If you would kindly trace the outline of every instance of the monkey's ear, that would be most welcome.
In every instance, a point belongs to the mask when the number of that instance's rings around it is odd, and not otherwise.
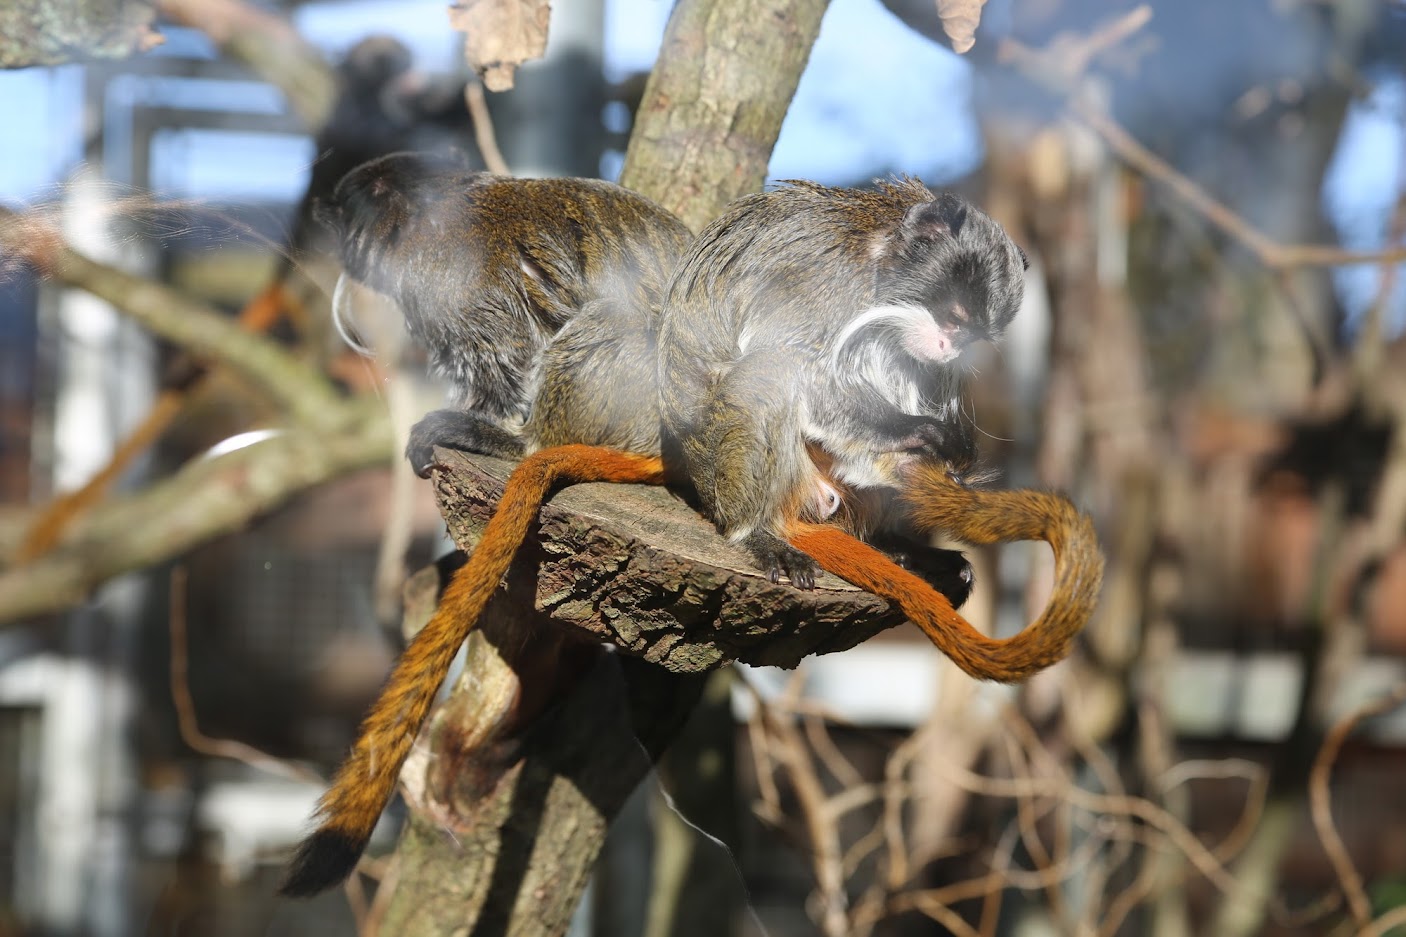
[[[324,198],[313,198],[310,208],[311,218],[318,224],[332,230],[338,230],[340,226],[340,214],[335,207]]]
[[[1028,271],[1030,265],[1027,254],[1018,244],[1016,248],[1020,257],[1022,264],[1024,270]]]
[[[967,204],[949,193],[944,193],[933,200],[913,205],[906,212],[901,228],[903,236],[906,240],[928,239],[940,237],[955,237],[960,231],[967,217]]]

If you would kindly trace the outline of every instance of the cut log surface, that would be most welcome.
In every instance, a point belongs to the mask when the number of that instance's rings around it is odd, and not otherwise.
[[[793,668],[807,655],[845,650],[905,620],[890,603],[825,573],[811,592],[768,581],[742,549],[728,543],[680,495],[660,487],[585,483],[561,489],[542,508],[536,529],[514,562],[536,566],[535,608],[587,639],[605,642],[678,673],[699,673],[732,661]],[[513,462],[441,449],[437,454],[444,469],[435,472],[436,493],[451,536],[468,553],[498,501]]]

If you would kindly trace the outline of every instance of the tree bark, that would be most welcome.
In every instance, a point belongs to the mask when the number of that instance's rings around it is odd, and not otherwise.
[[[399,884],[386,917],[387,932],[419,936],[446,933],[553,935],[564,932],[614,815],[688,717],[708,671],[734,659],[793,667],[809,654],[846,649],[903,618],[885,602],[827,574],[810,593],[771,583],[688,506],[667,490],[639,486],[581,485],[561,491],[543,507],[537,529],[522,549],[470,641],[465,670],[450,698],[430,722],[428,746],[413,756],[402,777],[411,817],[399,848]],[[437,493],[452,536],[468,551],[497,502],[511,463],[439,449],[437,456],[449,469],[436,474]],[[605,653],[600,642],[612,644],[623,653]]]
[[[156,12],[150,3],[121,0],[14,0],[0,5],[0,69],[55,65],[95,58],[124,58],[151,49],[165,40],[151,27]]]
[[[677,4],[670,19],[658,62],[646,86],[628,148],[620,183],[659,201],[697,231],[730,201],[761,188],[773,147],[817,35],[829,0],[760,0],[750,4],[735,0],[699,0]]]
[[[792,666],[809,653],[843,649],[902,619],[879,600],[828,577],[811,595],[769,583],[689,508],[664,491],[611,486],[580,486],[560,493],[542,512],[538,537],[526,544],[469,648],[463,677],[430,728],[427,761],[412,762],[403,774],[411,817],[400,847],[401,876],[387,916],[388,932],[421,935],[452,933],[557,935],[565,931],[611,819],[678,729],[698,696],[705,672],[733,659]],[[758,189],[826,5],[825,0],[683,0],[673,11],[661,54],[640,107],[621,180],[699,228],[733,198]],[[457,541],[467,548],[491,510],[509,466],[484,459],[464,459],[452,473],[439,473],[441,505]],[[601,640],[643,660],[600,652]]]

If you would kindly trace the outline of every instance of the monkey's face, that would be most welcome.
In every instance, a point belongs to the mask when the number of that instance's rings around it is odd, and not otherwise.
[[[878,292],[884,306],[905,309],[898,335],[902,350],[920,362],[949,363],[974,341],[998,339],[1015,315],[1023,296],[1025,255],[991,218],[954,195],[945,193],[935,199],[912,206],[897,229],[890,234],[879,259]]]

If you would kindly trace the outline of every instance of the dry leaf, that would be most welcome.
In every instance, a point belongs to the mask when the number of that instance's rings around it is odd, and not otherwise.
[[[489,90],[502,91],[513,87],[515,71],[520,64],[542,57],[546,46],[550,13],[550,0],[457,0],[450,7],[451,28],[465,33],[465,58]]]
[[[980,21],[981,11],[987,0],[936,0],[937,11],[945,32],[951,41],[954,52],[961,54],[971,49],[974,44],[975,33]]]

